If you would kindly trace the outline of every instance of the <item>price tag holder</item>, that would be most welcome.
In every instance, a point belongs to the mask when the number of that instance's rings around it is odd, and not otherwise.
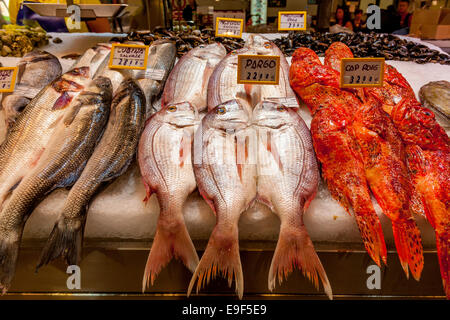
[[[279,56],[250,55],[238,55],[238,62],[237,83],[242,84],[279,85],[279,80],[280,58]]]
[[[15,83],[18,71],[18,67],[0,67],[0,92],[12,92],[14,91]]]
[[[145,70],[147,65],[149,46],[141,45],[125,44],[113,43],[111,49],[111,53],[109,63],[109,68],[114,69],[130,69]]]
[[[279,11],[278,16],[278,31],[289,31],[302,30],[306,30],[306,18],[307,16],[306,11]]]
[[[225,37],[240,38],[242,37],[243,27],[244,22],[243,19],[229,18],[217,17],[215,26],[216,24],[215,36],[218,37]]]
[[[355,87],[383,87],[384,66],[385,58],[343,58],[341,61],[340,87],[344,88]]]

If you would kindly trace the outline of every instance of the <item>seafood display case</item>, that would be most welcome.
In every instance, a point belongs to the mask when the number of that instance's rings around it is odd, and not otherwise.
[[[60,253],[68,260],[45,258],[41,251],[48,245],[47,240],[70,198],[70,188],[48,188],[41,196],[42,200],[26,220],[14,277],[3,299],[25,299],[38,297],[53,299],[155,298],[184,299],[193,275],[179,259],[164,260],[159,269],[144,273],[149,253],[157,229],[160,210],[156,189],[141,175],[142,165],[133,150],[138,149],[139,137],[122,128],[122,135],[131,134],[124,142],[108,140],[103,153],[116,157],[105,169],[111,178],[108,184],[99,183],[94,188],[97,194],[89,202],[82,255],[77,269],[68,267],[66,261],[77,261],[70,246]],[[370,199],[381,225],[386,245],[386,263],[378,267],[367,252],[352,211],[348,211],[333,198],[324,180],[320,177],[317,190],[303,216],[303,221],[331,286],[334,299],[402,298],[407,299],[445,299],[436,245],[435,231],[425,217],[414,215],[422,239],[424,266],[418,282],[412,273],[407,276],[399,260],[391,222],[374,197]],[[62,43],[51,42],[39,49],[56,56],[62,68],[54,73],[64,74],[76,66],[83,69],[83,56],[96,45],[97,51],[91,53],[88,64],[105,77],[111,79],[111,92],[123,92],[121,99],[111,97],[115,112],[143,130],[146,117],[169,102],[181,109],[182,101],[172,92],[172,100],[168,101],[170,93],[148,94],[143,98],[133,91],[132,85],[123,85],[124,73],[138,80],[139,85],[151,92],[169,91],[170,72],[196,47],[211,45],[199,34],[180,39],[174,52],[163,53],[164,36],[133,34],[49,34],[54,38],[62,38]],[[242,265],[244,299],[327,299],[320,274],[306,275],[306,270],[295,270],[283,280],[282,270],[278,275],[279,283],[269,290],[267,281],[280,232],[280,219],[267,205],[256,202],[243,212],[238,224],[240,258]],[[373,39],[377,46],[370,46],[362,39],[345,35],[338,39],[336,34],[325,41],[324,36],[312,35],[288,39],[292,34],[264,34],[266,38],[273,41],[287,57],[287,69],[291,65],[293,48],[312,42],[314,51],[323,54],[330,44],[338,40],[348,44],[356,56],[375,55],[377,50],[381,50],[388,63],[397,69],[409,83],[416,97],[425,97],[426,84],[435,81],[450,81],[450,68],[448,55],[438,48],[417,40],[414,46],[407,37],[396,38],[409,52],[403,52],[390,36]],[[173,61],[148,62],[153,73],[164,74],[149,80],[136,70],[119,72],[109,70],[102,48],[111,49],[108,42],[112,39],[121,43],[141,41],[146,44],[156,44],[149,54],[168,57],[173,54]],[[198,189],[194,188],[181,209],[187,230],[199,257],[203,255],[216,222],[215,212]],[[229,288],[230,277],[223,279],[219,276],[209,282],[209,274],[207,282],[197,293],[195,285],[189,297],[218,296],[235,297],[234,284]],[[63,110],[79,90],[75,83],[78,72],[66,79],[56,91],[63,97],[70,96],[70,100],[58,99],[55,105]],[[242,40],[222,38],[225,51],[213,59],[216,66],[231,51],[241,49],[254,35],[244,33]],[[203,75],[186,73],[184,77],[193,83],[185,95],[193,94],[190,100],[194,106],[199,98],[196,90],[206,90],[205,86],[195,89]],[[307,106],[301,102],[298,112],[309,130],[313,119]],[[8,123],[6,118],[22,110],[12,110],[10,114],[2,112],[0,122],[1,140],[5,139]],[[2,67],[17,66],[22,59],[18,57],[1,57]],[[89,89],[100,94],[96,101],[108,98],[103,83]],[[441,123],[448,135],[448,115],[439,114]],[[147,108],[142,119],[132,118],[143,104]],[[102,136],[107,138],[114,125],[108,122]],[[87,184],[79,189],[88,194],[91,185]],[[19,92],[26,92],[26,87],[17,83]],[[122,152],[115,155],[114,142]],[[444,82],[443,96],[449,92]],[[98,147],[86,166],[87,171]],[[433,108],[432,97],[426,106]],[[109,118],[118,116],[111,111]],[[45,262],[37,269],[38,262]],[[192,54],[192,60],[200,57]],[[101,54],[103,60],[97,61]],[[75,133],[62,131],[69,135]]]

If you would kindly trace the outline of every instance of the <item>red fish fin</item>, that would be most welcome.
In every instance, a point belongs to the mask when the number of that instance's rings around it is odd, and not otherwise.
[[[302,271],[304,275],[313,283],[317,290],[319,289],[319,277],[329,299],[332,299],[332,290],[325,271],[316,253],[312,242],[304,226],[296,228],[282,224],[277,245],[275,251],[271,264],[269,272],[268,285],[269,290],[272,291],[275,287],[277,280],[279,284],[296,268]]]
[[[218,275],[228,280],[228,286],[231,287],[234,278],[236,288],[235,290],[240,300],[242,299],[243,293],[243,275],[239,252],[238,233],[237,228],[230,230],[222,230],[216,225],[210,237],[207,247],[193,276],[190,282],[187,295],[191,294],[194,285],[197,280],[196,292],[206,285]]]
[[[304,207],[304,211],[306,211],[309,207],[312,201],[315,197],[317,193],[317,188],[312,195],[306,200]]]
[[[170,229],[164,225],[166,224],[159,219],[156,232],[146,265],[143,280],[143,293],[149,284],[153,285],[157,276],[164,266],[166,266],[172,259],[174,257],[179,260],[193,273],[197,267],[199,260],[197,253],[184,223],[184,221],[178,221],[176,224],[170,223]]]
[[[143,203],[144,201],[146,205],[148,201],[153,193],[151,188],[142,177],[142,181],[144,185],[146,193],[146,197],[143,199]]]
[[[252,93],[253,85],[251,84],[244,84],[244,89],[246,94],[246,98],[245,100],[250,104],[248,105],[252,106],[251,102],[252,100]]]
[[[450,289],[449,282],[450,280],[449,275],[450,271],[449,264],[450,240],[449,236],[447,232],[440,232],[436,231],[436,239],[437,251],[438,255],[443,286],[447,299],[450,299]]]
[[[198,190],[200,194],[211,209],[214,213],[216,216],[216,210],[214,205],[214,201],[210,198],[208,197],[207,193],[203,191],[203,189],[199,186],[198,185]]]
[[[67,92],[63,92],[60,97],[56,100],[52,108],[52,110],[60,110],[66,108],[70,103],[73,97],[68,93]]]
[[[180,162],[179,161],[179,166],[182,167],[184,166],[184,161],[189,154],[190,154],[192,140],[191,142],[191,136],[186,134],[185,133],[182,137],[180,144],[179,156]]]
[[[372,259],[377,265],[381,267],[380,262],[380,256],[385,265],[387,263],[387,251],[381,224],[377,215],[374,211],[363,212],[365,213],[355,211],[355,219],[359,229],[366,250]]]
[[[271,153],[280,169],[280,171],[283,171],[283,166],[281,162],[279,154],[277,148],[275,144],[272,140],[272,135],[270,134],[268,134],[267,146],[267,151],[269,151]]]
[[[420,232],[414,220],[410,219],[411,220],[404,220],[400,222],[393,222],[392,227],[395,242],[400,262],[407,278],[409,278],[408,265],[412,275],[416,281],[419,281],[423,267],[424,260],[423,259],[423,251]]]

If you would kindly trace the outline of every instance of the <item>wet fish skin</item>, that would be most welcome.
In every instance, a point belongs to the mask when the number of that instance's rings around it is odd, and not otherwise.
[[[441,126],[447,131],[450,130],[450,82],[443,80],[439,81],[432,81],[421,87],[419,91],[419,95],[420,101],[424,107],[431,109],[435,111],[436,119]]]
[[[319,286],[318,279],[320,277],[327,296],[332,299],[331,287],[324,269],[316,253],[303,221],[303,215],[316,194],[319,180],[319,173],[310,132],[302,118],[298,115],[295,109],[286,107],[278,103],[267,101],[262,101],[255,108],[253,112],[252,124],[258,134],[257,199],[268,206],[279,216],[281,223],[279,238],[269,272],[268,283],[269,290],[274,290],[277,280],[280,284],[296,266],[314,283],[317,290]]]
[[[188,288],[189,297],[197,279],[197,292],[204,285],[219,274],[227,279],[230,287],[234,277],[238,297],[242,299],[243,291],[243,279],[242,268],[239,255],[238,230],[238,223],[240,215],[252,204],[256,195],[256,163],[246,156],[253,154],[247,147],[252,145],[251,140],[256,141],[253,130],[249,126],[249,114],[245,106],[238,100],[230,100],[209,111],[203,119],[201,126],[197,129],[193,149],[194,172],[200,194],[210,206],[216,215],[216,224],[208,242],[207,247],[194,273]],[[199,145],[194,145],[199,137]]]
[[[169,104],[188,101],[199,111],[204,110],[207,106],[207,98],[208,82],[215,68],[220,61],[226,54],[226,49],[219,43],[214,43],[206,46],[201,45],[191,50],[178,61],[170,73],[163,91],[162,104],[163,108]]]
[[[62,68],[58,58],[48,52],[36,50],[25,55],[20,61],[18,65],[19,70],[18,73],[15,91],[11,93],[4,93],[1,106],[3,110],[7,128],[11,126],[19,114],[39,91],[55,79],[60,76],[62,72]]]
[[[163,267],[174,257],[179,259],[192,273],[196,269],[199,259],[185,224],[183,214],[183,208],[188,196],[194,191],[197,186],[191,160],[191,153],[194,129],[198,125],[199,119],[198,112],[189,102],[172,104],[162,109],[150,118],[140,139],[138,155],[139,166],[147,192],[146,202],[154,192],[157,196],[160,209],[156,232],[148,258],[143,279],[143,292],[149,283],[153,285],[155,278]]]
[[[18,117],[14,125],[10,128],[4,141],[0,148],[0,208],[4,200],[13,189],[31,169],[35,167],[37,162],[42,155],[57,126],[57,124],[66,112],[65,108],[54,108],[65,94],[69,96],[72,100],[77,98],[82,90],[71,92],[67,92],[62,89],[58,88],[60,83],[74,83],[83,88],[87,87],[91,81],[88,75],[89,71],[89,67],[82,67],[70,70],[45,87],[28,105]]]
[[[111,113],[102,137],[88,161],[78,180],[71,189],[67,197],[62,210],[48,239],[41,254],[37,269],[62,256],[69,265],[78,264],[80,261],[84,228],[91,199],[98,193],[103,183],[112,181],[125,172],[134,158],[139,138],[144,127],[145,119],[145,96],[134,79],[127,79],[122,82],[113,99],[111,105]]]
[[[112,88],[110,80],[106,78],[98,78],[91,83],[68,107],[64,116],[57,121],[55,130],[46,147],[36,165],[23,179],[13,192],[0,213],[0,288],[6,292],[14,275],[17,257],[24,226],[26,221],[33,210],[43,197],[55,188],[68,186],[73,184],[81,173],[95,147],[96,142],[106,123],[110,105]]]

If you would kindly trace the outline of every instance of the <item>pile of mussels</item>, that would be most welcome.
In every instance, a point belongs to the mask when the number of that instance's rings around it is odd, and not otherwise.
[[[355,57],[383,57],[388,60],[413,61],[417,63],[437,63],[450,65],[450,56],[446,54],[417,43],[403,39],[391,34],[365,33],[317,33],[306,32],[302,33],[291,33],[287,36],[276,39],[274,41],[286,55],[291,56],[297,47],[307,47],[312,49],[320,56],[324,54],[330,44],[337,41],[345,43],[352,51]]]

